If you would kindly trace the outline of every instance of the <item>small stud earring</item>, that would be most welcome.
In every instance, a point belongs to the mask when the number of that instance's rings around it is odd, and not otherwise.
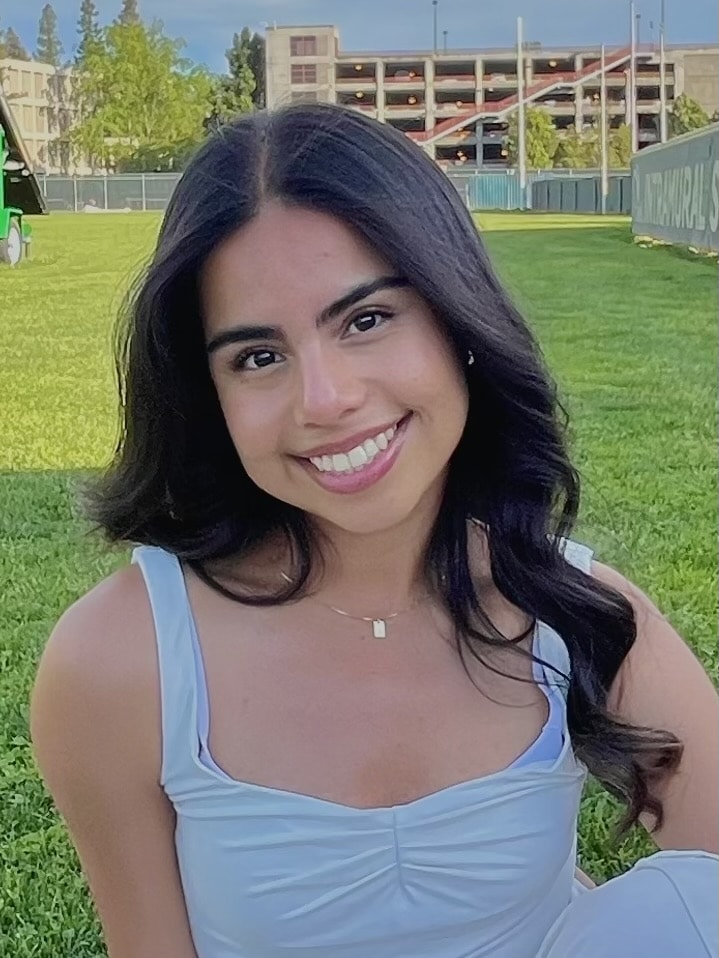
[[[470,351],[468,351],[468,356],[467,365],[470,366],[474,364],[475,360],[475,358],[473,353],[470,349]]]

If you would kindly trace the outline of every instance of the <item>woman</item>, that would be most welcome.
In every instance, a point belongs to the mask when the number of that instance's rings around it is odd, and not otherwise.
[[[191,161],[170,202],[151,265],[134,298],[120,350],[124,426],[115,461],[92,495],[91,512],[112,541],[139,544],[133,560],[70,608],[55,628],[39,667],[32,703],[32,734],[40,768],[73,837],[98,908],[111,958],[340,958],[520,958],[619,955],[612,930],[631,954],[674,955],[662,918],[679,932],[682,956],[699,956],[712,927],[717,868],[717,726],[714,688],[689,649],[641,591],[570,539],[580,487],[567,453],[556,393],[533,337],[496,278],[470,217],[444,174],[403,135],[356,113],[324,105],[243,117],[209,140]],[[592,892],[575,876],[577,812],[587,769],[627,804],[626,827],[641,819],[664,852]]]

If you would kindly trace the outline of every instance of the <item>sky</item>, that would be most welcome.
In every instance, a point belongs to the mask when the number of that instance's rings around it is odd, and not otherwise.
[[[258,0],[249,3],[238,0],[140,0],[141,15],[147,20],[159,17],[170,35],[186,39],[185,55],[217,72],[225,69],[224,50],[229,46],[233,33],[246,25],[260,33],[268,23],[280,25],[333,24],[339,28],[341,51],[431,49],[433,42],[433,10],[431,0]],[[438,0],[439,42],[445,29],[449,48],[509,46],[514,42],[517,16],[524,17],[525,39],[549,45],[594,44],[621,45],[629,39],[629,0],[489,0]],[[665,0],[667,43],[719,43],[717,0]],[[35,47],[39,14],[46,0],[26,0],[21,4],[0,0],[0,27],[13,26],[31,51]],[[53,5],[59,19],[61,36],[67,53],[71,53],[76,40],[76,23],[81,0],[54,0]],[[640,39],[656,41],[661,0],[636,0],[636,11],[641,14]],[[110,22],[117,14],[122,0],[96,0],[102,23]]]

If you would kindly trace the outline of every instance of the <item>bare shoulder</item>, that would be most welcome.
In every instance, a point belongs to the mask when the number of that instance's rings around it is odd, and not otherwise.
[[[652,600],[637,586],[616,570],[599,563],[593,563],[592,572],[596,579],[620,592],[632,605],[636,623],[636,639],[620,668],[608,698],[608,709],[620,719],[636,726],[670,731],[682,743],[683,752],[680,770],[657,786],[657,794],[664,804],[665,820],[663,828],[652,835],[659,847],[673,849],[694,848],[717,852],[719,847],[719,697],[707,671],[692,647],[676,630]]]
[[[130,565],[107,578],[71,606],[58,621],[42,653],[32,693],[30,730],[35,757],[43,779],[69,831],[94,898],[111,958],[146,958],[166,953],[178,958],[196,958],[190,934],[174,846],[174,810],[161,785],[162,734],[158,668],[151,610],[140,569]]]
[[[154,649],[154,627],[149,599],[140,569],[134,565],[127,565],[103,580],[75,602],[63,613],[52,631],[41,657],[40,670],[59,669],[67,676],[74,674],[79,682],[87,680],[89,690],[108,691],[136,681],[143,675],[151,680],[156,674],[156,655]]]
[[[687,668],[696,673],[701,666],[688,645],[672,626],[666,616],[641,588],[613,567],[593,560],[591,574],[596,580],[621,594],[631,605],[634,615],[636,627],[636,638],[619,671],[610,696],[610,704],[619,711],[631,707],[631,694],[635,694],[650,674],[657,675],[657,670],[666,671],[681,664],[682,672]]]
[[[144,727],[138,730],[138,741],[144,743],[137,760],[157,761],[159,754],[159,679],[151,608],[141,572],[136,566],[127,565],[99,583],[66,610],[55,625],[40,658],[32,694],[31,719],[33,738],[45,739],[44,730],[60,717],[88,720],[83,724],[83,738],[96,736],[108,742],[114,729],[122,728],[125,735],[141,722]],[[50,737],[61,734],[59,730]]]

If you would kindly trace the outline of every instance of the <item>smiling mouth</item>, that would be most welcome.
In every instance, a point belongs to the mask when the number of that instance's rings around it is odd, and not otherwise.
[[[399,427],[409,418],[410,413],[392,426],[346,451],[332,455],[314,456],[306,459],[318,472],[331,475],[348,475],[362,471],[366,468],[382,453],[391,447]]]

